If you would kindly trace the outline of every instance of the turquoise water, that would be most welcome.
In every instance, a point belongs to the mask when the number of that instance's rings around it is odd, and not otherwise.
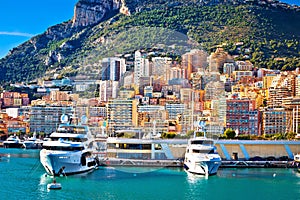
[[[57,182],[62,183],[62,190],[47,190],[47,184],[52,181],[51,177],[45,177],[45,173],[39,161],[39,150],[9,149],[0,149],[0,154],[2,157],[0,163],[0,199],[20,199],[24,200],[45,199],[53,200],[60,199],[87,199],[91,200],[98,199],[112,200],[116,199],[133,200],[137,199],[150,200],[188,199],[189,200],[217,200],[224,199],[233,200],[237,199],[250,200],[262,199],[267,200],[287,199],[300,200],[300,174],[291,169],[220,169],[216,176],[212,176],[207,179],[204,177],[190,177],[183,171],[179,169],[155,169],[145,168],[141,169],[135,168],[101,168],[91,173],[57,178]]]

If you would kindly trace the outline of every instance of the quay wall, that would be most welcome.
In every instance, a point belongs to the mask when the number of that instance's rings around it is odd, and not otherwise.
[[[183,145],[179,146],[170,146],[170,149],[174,157],[180,159],[180,158],[184,158],[185,154],[186,148],[187,145]]]
[[[237,159],[244,160],[248,160],[251,158],[258,156],[263,158],[272,157],[279,158],[284,156],[293,159],[294,154],[300,153],[300,141],[293,141],[283,140],[277,141],[255,140],[215,140],[215,146],[217,147],[217,151],[223,160],[233,160]],[[169,145],[171,151],[175,158],[183,158],[185,153],[185,149],[188,144],[183,144],[179,145]]]
[[[285,156],[292,159],[295,154],[300,153],[300,141],[288,141],[284,140],[280,141],[269,141],[237,140],[232,141],[226,140],[216,140],[215,144],[217,148],[217,151],[221,157],[225,160],[240,159],[248,160],[249,159],[258,156],[264,158],[273,156],[271,157],[279,158]]]

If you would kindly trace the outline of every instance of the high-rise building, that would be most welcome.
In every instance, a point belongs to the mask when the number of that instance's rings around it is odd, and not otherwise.
[[[253,72],[251,71],[234,71],[233,73],[233,77],[235,81],[237,81],[241,80],[241,79],[246,77],[247,78],[252,78],[253,76]]]
[[[107,102],[109,98],[117,98],[118,91],[119,89],[119,82],[117,81],[100,81],[99,92],[99,98],[101,102]]]
[[[300,96],[300,75],[299,75],[295,77],[295,96]]]
[[[135,52],[134,69],[134,84],[138,86],[140,85],[140,78],[143,77],[149,77],[150,75],[150,66],[149,61],[146,57],[146,54],[142,54],[141,51],[137,51]]]
[[[223,71],[222,66],[223,68],[224,63],[234,62],[230,55],[226,52],[225,52],[223,48],[217,48],[215,52],[211,53],[211,54],[208,59],[209,61],[209,71],[212,72],[218,72]]]
[[[270,109],[263,111],[262,116],[263,121],[262,122],[262,133],[266,135],[281,133],[287,133],[290,129],[291,126],[292,128],[292,112],[291,110],[287,110],[283,108],[273,108],[275,109]]]
[[[260,133],[260,125],[259,127],[260,121],[260,115],[259,111],[255,110],[255,100],[245,99],[227,99],[226,104],[227,104],[226,115],[226,128],[230,128],[235,131],[236,131],[236,134],[241,135],[245,134],[250,135],[259,135]]]
[[[205,51],[197,49],[194,49],[189,52],[183,55],[182,56],[182,66],[185,71],[186,71],[184,79],[191,79],[191,75],[193,72],[197,72],[200,69],[204,70],[207,66],[207,59],[208,55]]]
[[[47,106],[34,106],[31,108],[30,119],[30,132],[44,132],[45,134],[49,134],[55,131],[60,123],[61,123],[61,117],[64,113],[65,114],[70,116],[73,115],[73,108],[71,107],[67,107]]]
[[[2,92],[1,95],[1,100],[0,98],[1,103],[1,107],[0,108],[3,107],[3,108],[14,107],[26,106],[30,103],[29,102],[28,94],[24,93],[14,92]]]
[[[163,76],[165,80],[167,80],[168,74],[170,68],[172,63],[172,59],[168,57],[153,57],[152,60],[152,76]]]
[[[253,65],[250,61],[236,61],[237,67],[238,70],[241,71],[252,71],[254,66]]]
[[[280,74],[273,78],[270,86],[268,89],[268,95],[267,106],[271,108],[282,107],[282,101],[283,99],[291,96],[295,96],[295,75],[291,74]]]
[[[178,115],[182,114],[182,112],[183,114],[186,108],[186,105],[184,104],[178,104],[180,103],[174,104],[176,103],[172,104],[167,103],[166,106],[166,110],[168,111],[168,115],[169,117],[167,118],[171,119],[176,120]]]
[[[105,80],[120,81],[120,80],[126,71],[126,66],[125,59],[116,57],[111,57],[107,58],[104,58],[102,61],[102,73],[101,80]]]
[[[212,81],[207,83],[205,87],[205,100],[219,99],[220,98],[225,96],[225,84],[223,82],[219,81]]]
[[[174,79],[183,79],[184,77],[184,69],[180,68],[182,67],[176,66],[169,69],[169,71],[168,76],[166,80],[168,81]]]
[[[113,133],[117,130],[130,129],[137,126],[138,119],[137,108],[138,102],[137,100],[127,99],[109,99],[107,105],[108,125],[108,130],[109,134]]]
[[[234,70],[235,72],[236,68],[236,67],[234,63],[224,63],[223,68],[223,73],[228,75],[229,77],[233,72]]]

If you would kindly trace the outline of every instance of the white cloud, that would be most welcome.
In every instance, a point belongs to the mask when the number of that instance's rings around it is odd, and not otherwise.
[[[0,31],[0,35],[7,35],[16,36],[29,37],[33,37],[34,35],[35,34],[26,33],[18,32],[14,32]]]

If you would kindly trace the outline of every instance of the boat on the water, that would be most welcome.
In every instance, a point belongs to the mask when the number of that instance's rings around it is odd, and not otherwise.
[[[300,172],[300,153],[296,154],[294,156],[294,162],[297,168],[297,171]]]
[[[92,149],[87,149],[89,141],[87,137],[91,137],[91,134],[87,125],[78,125],[65,123],[60,125],[59,125],[58,129],[50,135],[50,140],[43,142],[43,148],[40,152],[40,160],[45,169],[48,174],[56,176],[62,175],[66,175],[77,174],[92,171],[98,166],[96,158],[92,155]]]
[[[62,187],[60,183],[57,183],[55,178],[54,176],[53,181],[54,182],[47,184],[47,188],[50,190],[57,190],[62,189]]]
[[[216,153],[216,148],[214,145],[214,141],[211,139],[204,137],[194,137],[196,138],[192,138],[188,141],[188,145],[186,149],[184,163],[184,168],[186,172],[197,175],[206,175],[204,176],[212,175],[216,174],[221,164],[221,158],[217,152]]]
[[[28,138],[28,139],[23,142],[23,147],[26,149],[41,149],[42,147],[43,141],[35,137],[37,136],[34,134],[33,137]]]
[[[3,147],[6,148],[20,148],[24,145],[23,144],[19,138],[19,137],[15,135],[12,135],[8,137],[3,143]]]

